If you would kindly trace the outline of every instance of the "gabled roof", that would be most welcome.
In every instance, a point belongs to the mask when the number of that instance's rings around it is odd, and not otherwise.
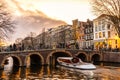
[[[107,14],[103,14],[97,17],[98,18],[93,19],[93,21],[101,18],[109,16]]]
[[[24,40],[30,40],[32,38],[30,37],[25,37]]]

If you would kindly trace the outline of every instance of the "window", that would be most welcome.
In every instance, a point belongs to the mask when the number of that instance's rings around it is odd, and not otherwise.
[[[105,30],[105,20],[103,18],[102,23],[102,30]]]
[[[87,37],[88,35],[88,39],[90,39],[90,35],[88,33]]]
[[[85,36],[82,36],[82,39],[85,39]]]
[[[108,37],[109,39],[111,34],[109,30],[108,32]]]
[[[90,36],[86,35],[87,38],[85,39],[87,40],[90,38],[88,37]]]
[[[87,35],[85,35],[85,40],[87,40]]]
[[[103,37],[105,37],[105,32],[103,32]]]
[[[101,23],[101,21],[98,21],[98,25],[102,24]]]
[[[94,37],[92,32],[90,35],[92,40]]]
[[[95,33],[95,37],[97,40],[98,36],[98,33]]]
[[[107,24],[107,29],[110,29],[110,24]]]
[[[97,27],[95,27],[95,31],[97,31]]]
[[[99,31],[101,31],[101,21],[99,21],[98,24]]]
[[[115,44],[117,44],[117,40],[115,40]]]
[[[99,31],[101,31],[101,25],[99,25]]]
[[[99,38],[102,38],[102,34],[103,33],[99,32]]]
[[[87,28],[87,33],[89,33],[89,28]]]
[[[105,26],[106,25],[102,24],[102,30],[105,30]]]
[[[93,28],[91,26],[90,31],[91,32],[93,32]]]
[[[87,33],[87,29],[85,29],[85,33]]]

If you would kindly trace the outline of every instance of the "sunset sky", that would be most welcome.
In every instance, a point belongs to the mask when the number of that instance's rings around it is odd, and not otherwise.
[[[94,17],[91,11],[91,8],[89,2],[92,0],[6,0],[7,4],[8,4],[9,8],[15,19],[15,20],[18,24],[17,23],[16,33],[14,34],[14,38],[11,40],[14,40],[21,37],[23,38],[27,36],[29,32],[37,32],[35,33],[39,34],[43,28],[44,27],[48,27],[46,28],[57,26],[63,24],[72,24],[72,20],[77,19],[80,21],[85,21],[89,18],[91,20],[95,18],[95,15]]]
[[[79,18],[77,19],[86,21],[87,18],[93,19],[93,15],[92,15],[89,2],[91,0],[48,0],[44,1],[42,4],[41,2],[41,6],[39,6],[41,10],[49,16],[53,17],[51,18],[60,19],[66,21],[67,23],[71,23],[71,20]],[[36,6],[38,6],[37,4]]]
[[[21,7],[22,8],[25,10],[29,10],[34,11],[36,9],[41,11],[48,16],[54,19],[62,20],[70,24],[71,24],[71,20],[75,19],[84,20],[84,21],[88,18],[92,19],[94,18],[91,12],[91,8],[89,2],[92,0],[33,0],[35,1],[31,0],[13,0],[19,2],[19,4]],[[19,16],[20,14],[19,12],[15,12],[17,13],[15,14]]]

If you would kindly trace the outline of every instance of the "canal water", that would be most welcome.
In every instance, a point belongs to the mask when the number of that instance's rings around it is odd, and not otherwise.
[[[32,66],[28,68],[24,67],[21,67],[17,68],[13,67],[9,64],[4,66],[4,70],[0,70],[0,80],[120,80],[120,67],[106,66],[97,66],[97,69],[95,70],[82,70],[69,68],[58,65],[54,66]]]

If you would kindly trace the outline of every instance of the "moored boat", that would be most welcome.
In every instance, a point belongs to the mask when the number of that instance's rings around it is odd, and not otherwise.
[[[84,70],[89,70],[96,69],[96,66],[91,63],[89,63],[83,62],[80,58],[74,57],[76,58],[72,57],[58,57],[57,60],[59,64],[67,67],[76,68]]]

